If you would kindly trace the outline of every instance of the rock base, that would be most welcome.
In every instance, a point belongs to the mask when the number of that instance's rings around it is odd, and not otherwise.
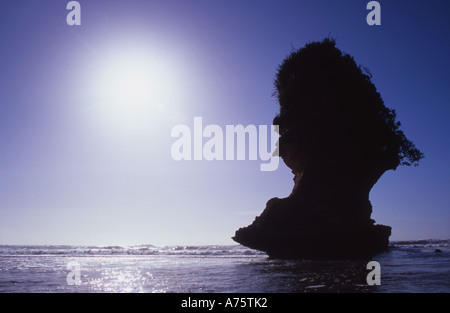
[[[382,225],[375,225],[373,220],[344,220],[328,215],[323,215],[317,212],[302,212],[293,209],[293,204],[290,198],[282,199],[274,198],[269,201],[265,210],[251,225],[237,230],[233,240],[247,247],[266,252],[271,258],[296,259],[364,259],[369,258],[388,249],[389,239],[391,232],[391,227]]]

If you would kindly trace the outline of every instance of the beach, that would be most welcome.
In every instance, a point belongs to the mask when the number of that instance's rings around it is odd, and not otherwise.
[[[367,260],[349,261],[277,260],[269,258],[263,253],[237,245],[223,246],[182,246],[160,247],[149,245],[123,247],[119,246],[100,247],[92,246],[0,246],[0,292],[5,293],[160,293],[282,293],[341,292],[345,293],[368,292],[390,293],[401,292],[450,292],[450,252],[448,240],[415,241],[392,242],[388,251],[372,258],[381,265],[380,285],[368,285],[366,278],[370,271],[366,268]]]

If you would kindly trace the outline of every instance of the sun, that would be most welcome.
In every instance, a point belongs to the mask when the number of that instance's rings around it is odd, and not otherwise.
[[[151,72],[147,72],[142,68],[130,66],[124,66],[124,68],[116,68],[112,74],[111,79],[108,83],[112,102],[122,106],[126,110],[139,110],[148,105],[152,105],[154,93],[160,86],[153,81]]]
[[[169,88],[169,82],[165,81],[165,72],[158,63],[150,64],[150,60],[142,59],[137,60],[125,58],[113,60],[109,66],[103,74],[104,76],[101,82],[103,86],[101,91],[106,101],[118,106],[125,111],[143,110],[146,106],[158,105],[158,101],[161,101],[161,94],[165,92]]]
[[[174,105],[175,97],[177,93],[176,72],[172,64],[163,58],[147,53],[122,52],[103,57],[102,66],[98,66],[91,84],[94,91],[93,97],[95,109],[100,119],[112,128],[122,132],[142,131],[149,128],[150,124],[158,119],[167,109]]]

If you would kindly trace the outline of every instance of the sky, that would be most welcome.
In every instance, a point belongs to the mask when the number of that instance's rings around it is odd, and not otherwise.
[[[273,83],[277,67],[292,50],[301,48],[308,42],[333,37],[338,47],[371,71],[374,83],[388,107],[394,109],[406,135],[426,155],[418,167],[403,167],[385,173],[370,193],[375,222],[393,227],[391,240],[450,239],[450,123],[450,60],[450,1],[381,1],[381,25],[369,26],[366,21],[368,1],[205,0],[135,1],[99,0],[81,1],[81,25],[67,25],[67,1],[0,0],[0,244],[136,245],[140,244],[175,245],[231,244],[235,230],[251,223],[262,212],[269,198],[289,196],[293,186],[292,174],[282,161],[276,171],[260,172],[260,160],[174,160],[170,151],[177,138],[171,136],[172,128],[182,124],[194,129],[194,117],[201,117],[204,125],[270,125],[278,110]]]

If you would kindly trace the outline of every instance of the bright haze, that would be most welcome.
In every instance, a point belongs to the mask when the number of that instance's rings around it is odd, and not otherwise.
[[[287,197],[293,186],[291,171],[282,163],[275,172],[260,172],[260,161],[174,161],[171,155],[171,129],[180,123],[193,127],[194,116],[202,117],[204,125],[270,125],[278,110],[273,83],[277,67],[292,50],[326,37],[335,38],[339,49],[354,56],[357,63],[367,68],[387,107],[395,109],[403,131],[426,156],[418,167],[401,167],[384,175],[375,186],[370,197],[374,211],[372,216],[378,223],[393,226],[392,241],[450,237],[450,123],[450,60],[450,3],[446,1],[382,1],[381,6],[381,26],[368,26],[366,1],[202,1],[81,1],[81,26],[69,26],[66,22],[66,1],[23,0],[0,2],[0,244],[171,245],[231,244],[235,230],[252,222],[271,197]]]

